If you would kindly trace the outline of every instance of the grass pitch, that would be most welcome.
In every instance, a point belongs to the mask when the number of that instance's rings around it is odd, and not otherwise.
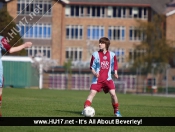
[[[2,111],[2,116],[7,117],[82,117],[80,114],[83,108],[84,101],[85,101],[90,91],[84,91],[62,90],[51,90],[45,89],[41,90],[37,89],[27,89],[5,88],[3,92],[3,104],[1,109]],[[119,100],[120,106],[119,108],[122,116],[127,117],[175,117],[175,98],[165,97],[161,97],[137,95],[127,94],[126,95],[122,94],[117,94]],[[95,127],[89,126],[36,126],[32,126],[28,127],[22,126],[12,126],[10,127],[0,126],[0,132],[9,132],[13,131],[18,132],[70,132],[109,132],[113,131],[124,132],[169,132],[174,132],[175,127],[162,127],[156,126],[152,127],[134,126],[93,126]],[[93,101],[92,105],[95,109],[96,113],[95,117],[113,117],[113,109],[111,105],[110,94],[105,94],[102,92],[96,95]]]

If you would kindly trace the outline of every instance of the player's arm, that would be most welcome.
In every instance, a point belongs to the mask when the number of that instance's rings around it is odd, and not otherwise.
[[[116,69],[114,72],[114,76],[117,78],[118,78],[118,74]]]
[[[93,68],[91,71],[92,71],[92,74],[98,78],[99,76],[98,72],[97,74],[96,72]]]
[[[25,48],[28,48],[32,46],[32,43],[31,42],[27,42],[19,46],[13,47],[12,46],[9,50],[9,53],[12,53],[17,52]]]
[[[90,63],[90,68],[92,72],[92,74],[98,78],[99,74],[98,73],[97,74],[95,70],[96,66],[96,65],[94,61],[95,59],[93,55],[92,55]]]
[[[114,75],[117,79],[118,77],[118,71],[117,73],[118,68],[118,64],[116,54],[114,57]]]

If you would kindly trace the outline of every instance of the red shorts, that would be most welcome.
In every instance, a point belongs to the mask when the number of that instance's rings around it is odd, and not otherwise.
[[[94,90],[98,92],[100,92],[102,90],[105,92],[103,93],[108,93],[110,89],[111,90],[116,88],[115,87],[113,80],[108,80],[104,82],[99,82],[101,83],[97,82],[97,84],[91,84],[90,90]]]

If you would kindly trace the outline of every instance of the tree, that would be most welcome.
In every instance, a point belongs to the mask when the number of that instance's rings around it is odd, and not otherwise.
[[[142,67],[142,71],[144,71],[147,73],[151,73],[151,69],[155,68],[154,69],[154,72],[157,73],[157,72],[161,72],[164,67],[168,64],[175,51],[172,45],[173,45],[173,42],[166,39],[165,32],[165,25],[164,27],[165,21],[165,16],[159,15],[155,15],[152,20],[153,21],[148,22],[138,21],[138,25],[137,36],[140,37],[141,37],[142,35],[143,39],[139,45],[135,45],[135,49],[136,53],[141,53],[138,51],[144,51],[143,54],[136,54],[134,57],[133,66],[135,69],[139,67]],[[130,57],[130,62],[132,61]]]
[[[72,67],[71,69],[72,65],[72,60],[70,59],[66,61],[63,66],[66,72],[66,86],[67,84],[66,88],[69,89],[71,88],[71,80],[70,82],[71,79],[69,78],[72,78]]]
[[[63,66],[67,74],[72,74],[72,67],[71,69],[72,64],[72,60],[70,59],[66,62],[65,62]]]
[[[22,40],[20,35],[18,31],[20,30],[18,29],[17,31],[17,27],[15,22],[14,22],[12,17],[10,16],[5,7],[1,9],[0,12],[0,35],[5,37],[10,45],[13,46],[17,46],[22,44],[23,42],[23,40]],[[15,55],[22,56],[26,55],[26,50],[22,50],[18,52],[16,52],[10,55]],[[10,36],[9,34],[12,34],[12,31],[15,31],[15,34],[14,32],[12,37],[12,35]]]

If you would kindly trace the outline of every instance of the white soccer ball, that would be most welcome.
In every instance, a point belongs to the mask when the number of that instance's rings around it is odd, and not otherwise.
[[[95,109],[93,107],[89,106],[85,108],[84,107],[83,114],[85,117],[94,117],[95,115]]]

